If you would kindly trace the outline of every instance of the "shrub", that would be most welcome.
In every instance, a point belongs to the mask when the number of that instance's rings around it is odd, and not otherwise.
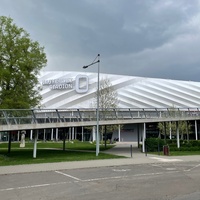
[[[177,148],[177,142],[175,139],[175,143],[171,144],[169,144],[170,150],[173,151],[200,151],[200,141],[194,140],[189,141],[185,140],[180,140],[180,148]]]
[[[177,148],[177,140],[174,139],[172,140],[167,139],[166,142],[164,139],[154,138],[147,138],[146,141],[147,150],[148,152],[152,152],[163,151],[163,146],[165,145],[169,145],[170,152],[171,151],[200,151],[200,141],[196,140],[186,141],[188,140],[180,140],[180,148]]]
[[[148,138],[146,139],[146,143],[147,151],[149,152],[162,151],[163,147],[164,144],[165,146],[165,141],[163,139],[155,138]]]

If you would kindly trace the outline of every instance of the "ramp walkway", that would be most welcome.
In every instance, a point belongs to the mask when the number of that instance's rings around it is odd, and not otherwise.
[[[0,131],[30,130],[36,129],[57,128],[75,127],[94,126],[97,124],[97,109],[33,109],[0,109]],[[178,121],[195,120],[200,120],[200,113],[199,108],[149,108],[139,109],[129,108],[125,109],[121,108],[101,110],[99,110],[99,125],[127,124],[145,123],[152,122]]]

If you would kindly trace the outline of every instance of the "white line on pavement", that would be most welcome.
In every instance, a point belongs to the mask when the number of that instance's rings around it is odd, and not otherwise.
[[[57,173],[71,178],[77,180],[82,180],[78,178],[65,173],[58,171],[54,171]]]
[[[149,157],[149,158],[161,161],[162,162],[173,162],[182,161],[184,160],[178,159],[169,159],[165,158],[153,157]]]
[[[130,171],[130,169],[112,169],[113,171],[118,172],[123,172]]]
[[[0,189],[0,192],[5,191],[17,190],[26,189],[33,188],[44,187],[56,185],[65,184],[68,182],[58,182],[60,183],[55,183],[43,184],[37,185],[27,186],[12,188]]]
[[[76,180],[74,181],[62,182],[54,183],[44,184],[28,186],[17,187],[15,188],[10,188],[0,189],[0,192],[15,190],[19,190],[26,189],[34,188],[45,187],[58,185],[70,183],[79,182],[90,182],[95,181],[108,180],[121,179],[133,177],[150,176],[162,175],[165,174],[165,172],[150,173],[142,174],[137,174],[130,176],[131,175],[127,176],[123,176],[107,177],[97,178],[82,180],[75,177],[71,176],[67,174],[62,173],[62,172],[57,171],[55,172],[72,178]],[[166,172],[169,173],[173,173],[178,172],[180,171],[169,171],[171,172]]]
[[[200,164],[197,165],[189,169],[183,171],[190,171],[200,166]]]

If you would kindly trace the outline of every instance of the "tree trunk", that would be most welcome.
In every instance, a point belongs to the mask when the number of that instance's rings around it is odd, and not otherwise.
[[[63,151],[65,151],[66,141],[66,131],[67,130],[63,129]]]
[[[188,121],[186,122],[187,124],[186,123],[187,134],[187,140],[189,143],[189,134]]]
[[[9,136],[8,149],[8,155],[11,151],[11,134],[12,136],[11,131],[9,131]]]
[[[164,138],[166,144],[166,122],[164,122]]]

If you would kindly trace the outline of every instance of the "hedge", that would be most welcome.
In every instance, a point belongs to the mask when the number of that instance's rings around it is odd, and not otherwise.
[[[146,142],[147,151],[149,152],[153,152],[162,151],[164,145],[168,145],[171,152],[172,151],[200,151],[200,141],[198,140],[189,140],[191,141],[184,140],[180,140],[180,148],[177,148],[177,142],[174,138],[173,140],[167,139],[167,140],[156,138],[147,138],[145,142]]]

